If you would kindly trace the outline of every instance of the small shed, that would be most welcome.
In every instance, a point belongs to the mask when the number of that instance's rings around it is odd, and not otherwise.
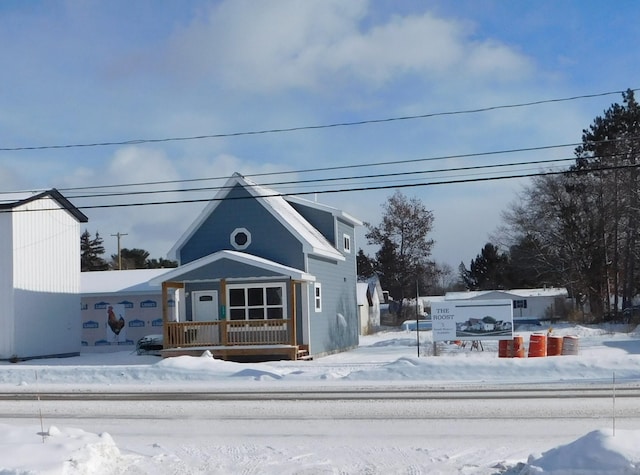
[[[374,332],[380,327],[381,305],[384,301],[380,284],[379,279],[376,277],[364,282],[357,282],[357,295],[358,313],[360,325],[360,335],[367,335]]]
[[[57,190],[53,189],[40,193],[13,193],[0,195],[0,300],[4,304],[0,317],[0,359],[15,360],[54,356],[69,356],[80,354],[80,224],[88,221],[87,217],[75,207]]]

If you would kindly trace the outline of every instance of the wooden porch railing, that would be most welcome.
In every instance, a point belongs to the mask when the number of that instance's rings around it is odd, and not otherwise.
[[[164,347],[168,348],[202,346],[264,345],[296,345],[295,336],[291,334],[290,319],[275,319],[273,320],[209,321],[169,322],[165,323],[166,329]]]

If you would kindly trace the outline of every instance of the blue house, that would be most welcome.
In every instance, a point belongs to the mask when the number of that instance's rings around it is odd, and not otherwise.
[[[296,359],[303,356],[321,356],[357,347],[359,330],[356,291],[357,280],[356,271],[355,228],[363,223],[340,210],[296,197],[285,196],[257,184],[236,173],[227,182],[173,247],[169,255],[181,265],[155,280],[155,284],[162,284],[164,355],[197,354],[206,349],[219,357],[233,359],[264,359],[283,358]],[[179,303],[172,309],[166,304],[170,300]]]

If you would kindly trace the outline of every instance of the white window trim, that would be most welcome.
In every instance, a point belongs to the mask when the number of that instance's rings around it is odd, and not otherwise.
[[[316,282],[315,284],[314,282],[314,293],[313,291],[314,299],[314,309],[316,313],[322,312],[322,288],[321,283]]]
[[[345,233],[344,235],[343,233],[343,251],[346,253],[351,253],[351,237],[350,235]]]
[[[231,320],[231,310],[235,308],[243,308],[245,312],[245,320],[250,321],[260,321],[258,320],[250,320],[248,317],[250,308],[258,308],[255,306],[249,306],[247,299],[247,289],[259,288],[263,289],[276,287],[281,288],[282,292],[282,305],[267,305],[266,298],[261,308],[265,309],[264,315],[265,315],[264,321],[270,321],[266,317],[268,308],[282,307],[283,314],[282,319],[289,319],[287,304],[287,295],[285,283],[277,282],[271,283],[237,284],[227,284],[226,294],[227,304],[227,320],[232,321],[243,321],[241,320]],[[230,304],[230,289],[243,289],[245,292],[245,305],[242,307],[232,307]]]

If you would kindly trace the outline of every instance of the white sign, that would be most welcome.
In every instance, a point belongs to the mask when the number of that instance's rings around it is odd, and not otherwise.
[[[458,300],[433,303],[431,309],[433,341],[476,340],[500,340],[513,338],[513,308],[512,300]]]

